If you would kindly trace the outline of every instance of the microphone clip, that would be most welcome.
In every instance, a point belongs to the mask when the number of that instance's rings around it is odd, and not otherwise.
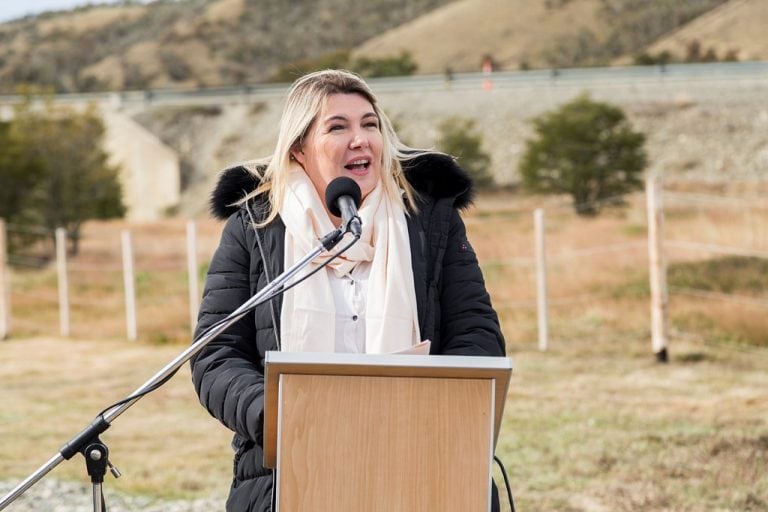
[[[342,231],[340,227],[323,236],[320,242],[323,248],[327,251],[329,251],[335,247],[341,240],[346,231]]]
[[[343,227],[344,230],[343,233],[351,233],[355,238],[359,239],[361,235],[362,229],[362,223],[361,218],[357,215],[353,215]]]

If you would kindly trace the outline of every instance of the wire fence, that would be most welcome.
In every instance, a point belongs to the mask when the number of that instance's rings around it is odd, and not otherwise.
[[[3,226],[6,257],[1,281],[5,299],[1,323],[5,336],[69,336],[81,338],[141,338],[160,343],[189,340],[200,296],[198,281],[202,279],[218,239],[220,226],[213,222],[188,224],[184,221],[169,220],[151,225],[131,226],[116,222],[87,224],[82,233],[77,254],[71,253],[71,243],[66,251],[57,251],[56,237],[42,229],[31,229],[11,224]],[[124,258],[127,248],[132,254],[131,266]],[[123,236],[130,233],[130,247],[126,248]],[[30,241],[29,233],[40,237],[39,241]],[[65,232],[58,244],[67,245]],[[202,265],[195,263],[191,272],[190,261],[203,261]],[[27,237],[23,244],[18,243],[20,234]],[[131,303],[135,309],[128,319]],[[190,249],[190,238],[194,243],[194,249]]]
[[[479,220],[468,219],[468,230],[477,250],[495,306],[500,313],[508,343],[516,347],[530,346],[540,333],[541,302],[547,306],[547,347],[578,340],[614,339],[649,340],[652,336],[651,313],[651,267],[647,193],[627,196],[625,206],[617,209],[607,208],[596,218],[583,218],[575,214],[573,206],[561,201],[544,203],[546,248],[545,261],[536,263],[533,208],[516,210],[514,205],[488,210]],[[744,262],[768,262],[768,201],[757,195],[706,194],[665,189],[662,194],[660,246],[664,281],[659,309],[663,320],[664,338],[693,339],[714,343],[741,343],[768,347],[768,269],[761,275],[756,270],[750,278]],[[546,268],[546,301],[540,301],[536,295],[536,273]],[[728,288],[729,273],[745,274],[742,280],[752,281],[749,286],[732,289]],[[688,271],[702,273],[697,282],[690,286],[680,282]],[[737,268],[735,272],[727,270],[734,260]]]
[[[666,216],[665,253],[668,259],[668,272],[670,303],[670,330],[676,335],[709,342],[737,344],[743,342],[768,347],[768,225],[768,202],[766,198],[751,193],[729,194],[725,193],[709,194],[674,191],[666,191],[664,195]]]
[[[576,215],[572,206],[560,201],[540,201],[537,207],[504,198],[499,206],[481,198],[477,209],[466,217],[467,228],[478,255],[490,294],[512,349],[537,342],[541,351],[575,340],[598,339],[647,340],[652,337],[652,258],[646,193],[628,196],[624,207],[607,209],[591,219]],[[4,226],[5,254],[3,274],[4,319],[0,324],[0,334],[20,336],[62,335],[89,338],[140,338],[155,342],[189,341],[207,264],[217,244],[221,224],[170,220],[150,225],[130,226],[117,223],[89,223],[82,234],[77,255],[64,253],[64,264],[55,238],[47,230],[10,224]],[[756,265],[768,262],[768,202],[760,197],[691,193],[667,189],[663,193],[661,247],[664,280],[659,305],[664,337],[694,338],[715,342],[744,342],[768,347],[768,271],[761,275]],[[735,278],[743,285],[732,285]]]

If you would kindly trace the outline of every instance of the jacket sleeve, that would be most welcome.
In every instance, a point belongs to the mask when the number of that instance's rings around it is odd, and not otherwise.
[[[233,431],[262,445],[262,431],[264,392],[264,371],[256,346],[253,313],[251,312],[235,323],[205,346],[192,361],[192,378],[195,389],[203,406],[216,418]],[[196,336],[227,315],[247,300],[251,294],[250,279],[251,257],[247,234],[249,227],[240,214],[236,213],[230,217],[223,231],[220,243],[211,261],[199,314]]]
[[[457,210],[452,209],[449,225],[449,232],[442,265],[440,300],[440,328],[442,344],[441,353],[458,355],[505,356],[505,345],[498,318],[492,306],[476,256],[467,238],[464,224]]]

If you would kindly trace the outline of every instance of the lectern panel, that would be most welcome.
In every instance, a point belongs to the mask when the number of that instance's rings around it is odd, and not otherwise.
[[[489,510],[494,411],[494,383],[492,379],[470,379],[282,374],[280,378],[278,461],[278,511],[283,512],[359,512],[485,511]]]

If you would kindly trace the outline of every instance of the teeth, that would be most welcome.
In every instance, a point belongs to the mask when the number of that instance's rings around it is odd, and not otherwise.
[[[368,163],[368,160],[357,160],[355,161],[354,161],[347,165],[364,165]]]

